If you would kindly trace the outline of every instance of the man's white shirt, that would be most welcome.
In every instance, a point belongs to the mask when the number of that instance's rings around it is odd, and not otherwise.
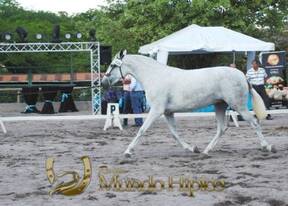
[[[130,91],[143,91],[143,88],[140,82],[136,80],[132,75],[131,78]]]
[[[267,74],[264,68],[259,67],[257,71],[256,71],[252,68],[249,69],[246,74],[246,77],[250,84],[255,85],[264,85],[264,80],[267,76]]]

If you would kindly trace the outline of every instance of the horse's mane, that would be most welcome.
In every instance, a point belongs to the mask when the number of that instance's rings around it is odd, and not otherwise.
[[[146,64],[151,65],[153,68],[154,71],[156,69],[159,70],[165,69],[167,73],[167,68],[174,68],[172,69],[183,71],[183,70],[179,68],[166,65],[159,62],[150,57],[142,55],[131,54],[129,55],[125,56],[131,59],[131,60],[134,59],[138,62],[141,61]]]
[[[170,72],[175,72],[177,71],[182,73],[185,72],[198,72],[204,69],[205,70],[213,70],[217,68],[218,69],[226,69],[229,67],[225,66],[221,66],[207,67],[192,69],[183,69],[176,67],[166,65],[159,62],[150,57],[142,55],[140,55],[131,54],[129,55],[125,56],[129,58],[129,61],[132,61],[137,64],[138,62],[138,65],[141,61],[142,65],[145,65],[147,69],[152,68],[153,68],[154,71],[161,71],[165,70],[165,73]],[[229,71],[239,72],[237,69],[233,70],[229,69]]]

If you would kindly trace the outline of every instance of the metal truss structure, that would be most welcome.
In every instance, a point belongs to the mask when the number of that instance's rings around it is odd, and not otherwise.
[[[101,92],[100,69],[100,42],[63,42],[61,43],[0,43],[0,53],[38,53],[43,52],[41,53],[48,52],[46,53],[55,52],[90,52],[90,59],[91,81],[91,86],[92,108],[92,114],[101,114]]]

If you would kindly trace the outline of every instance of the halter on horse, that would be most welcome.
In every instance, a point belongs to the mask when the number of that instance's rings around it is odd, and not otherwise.
[[[151,107],[148,115],[144,123],[126,150],[125,155],[130,156],[132,150],[144,133],[151,125],[154,121],[162,115],[164,116],[174,139],[185,149],[195,152],[200,152],[196,146],[190,146],[180,138],[176,131],[174,112],[187,111],[209,105],[214,103],[217,123],[217,133],[206,148],[203,153],[207,155],[209,151],[214,148],[219,138],[225,132],[225,112],[228,106],[238,112],[255,129],[263,150],[275,152],[276,151],[273,145],[268,144],[261,132],[261,128],[257,120],[248,110],[246,105],[248,92],[252,93],[253,99],[254,111],[259,119],[265,118],[266,114],[265,107],[263,101],[257,92],[249,86],[244,75],[241,71],[227,67],[214,67],[195,70],[182,70],[177,68],[164,65],[150,58],[139,55],[127,55],[125,51],[121,51],[116,56],[108,68],[102,81],[102,86],[110,86],[116,83],[122,78],[128,74],[133,75],[143,86],[145,90],[147,99]]]

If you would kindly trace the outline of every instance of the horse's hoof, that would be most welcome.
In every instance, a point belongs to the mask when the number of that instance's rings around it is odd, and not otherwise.
[[[269,152],[276,153],[277,151],[274,145],[265,145],[267,146],[262,146],[261,150],[264,152]]]
[[[193,151],[195,153],[200,153],[200,151],[198,147],[196,146],[194,146]]]
[[[124,155],[126,158],[131,158],[132,157],[132,153],[130,152],[125,152]]]
[[[266,146],[262,146],[261,149],[262,152],[269,152],[269,150],[268,145]]]
[[[274,145],[270,145],[270,150],[272,153],[276,153],[277,151],[276,147]]]
[[[271,152],[273,153],[277,153],[277,150],[275,146],[273,145],[271,145]]]

